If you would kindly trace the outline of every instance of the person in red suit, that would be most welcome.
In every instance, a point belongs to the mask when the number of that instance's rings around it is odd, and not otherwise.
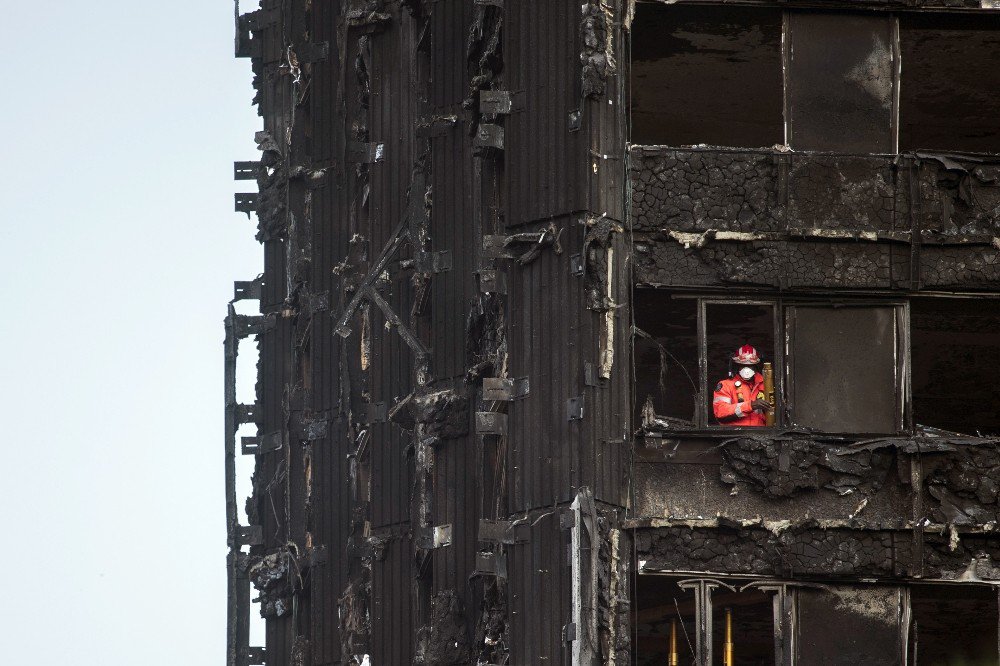
[[[731,360],[740,367],[737,376],[721,380],[715,387],[713,402],[713,412],[720,424],[727,426],[761,427],[766,425],[766,414],[772,408],[765,398],[763,377],[755,368],[760,362],[760,358],[755,348],[748,344],[739,348]]]

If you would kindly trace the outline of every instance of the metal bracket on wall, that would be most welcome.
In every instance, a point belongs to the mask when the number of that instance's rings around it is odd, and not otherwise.
[[[258,666],[266,664],[266,647],[249,647],[246,652],[246,664],[249,666]]]
[[[528,377],[512,378],[484,378],[482,388],[482,399],[485,401],[511,401],[522,398],[528,395],[530,388]]]
[[[453,264],[452,256],[450,251],[428,252],[422,251],[417,253],[414,259],[414,266],[418,272],[438,274],[452,270]]]
[[[259,525],[253,525],[251,526],[238,526],[236,536],[237,542],[239,546],[256,546],[263,545],[263,528]]]
[[[486,270],[478,272],[480,292],[485,293],[494,293],[503,295],[507,294],[506,276],[504,272],[493,270]]]
[[[478,540],[482,542],[510,545],[529,543],[530,527],[527,522],[516,522],[505,520],[479,519]]]
[[[583,276],[585,271],[583,259],[581,254],[574,254],[569,256],[570,266],[570,273],[575,276]]]
[[[505,258],[506,252],[506,241],[507,237],[503,235],[484,235],[482,238],[483,245],[482,254],[484,260],[496,260],[501,258]]]
[[[598,369],[592,362],[585,362],[583,367],[584,371],[584,385],[588,387],[597,387],[601,385]]]
[[[505,554],[501,553],[477,552],[475,569],[473,573],[474,576],[495,576],[501,579],[507,579],[507,559]]]
[[[251,281],[238,281],[234,282],[234,293],[233,302],[245,300],[260,300],[262,295],[263,287],[263,277],[259,276]]]
[[[257,211],[258,207],[259,197],[259,193],[234,193],[234,206],[235,212],[240,212],[249,214]]]
[[[283,445],[281,432],[280,431],[257,437],[241,437],[241,449],[243,455],[259,455],[281,450]]]
[[[330,46],[328,41],[313,43],[304,43],[299,45],[296,50],[296,54],[300,63],[313,63],[325,61],[329,58]]]
[[[451,524],[439,525],[441,526],[425,527],[419,528],[416,540],[416,547],[427,550],[451,546],[453,538],[453,529]]]
[[[256,180],[258,172],[261,167],[261,161],[234,161],[234,180],[241,181],[245,181]]]
[[[507,436],[508,419],[506,414],[494,412],[476,412],[476,435],[494,435]]]
[[[503,150],[504,146],[504,130],[502,126],[494,124],[481,124],[477,129],[475,137],[473,141],[473,146],[481,148],[492,148],[498,150]]]
[[[511,113],[512,109],[512,101],[510,92],[501,90],[480,90],[479,107],[480,113],[487,114],[506,115]]]
[[[256,414],[258,409],[256,404],[235,404],[236,414],[236,420],[239,425],[256,423]]]
[[[578,396],[567,400],[567,417],[569,421],[582,420],[584,416],[584,396]]]
[[[347,162],[354,163],[371,164],[383,161],[385,148],[384,143],[349,142],[347,149]]]

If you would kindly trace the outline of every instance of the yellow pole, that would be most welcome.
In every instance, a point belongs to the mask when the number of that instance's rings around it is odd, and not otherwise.
[[[734,649],[732,633],[732,611],[728,607],[725,611],[726,626],[725,631],[724,660],[724,666],[734,666]]]
[[[764,362],[762,368],[762,372],[764,384],[765,398],[770,404],[772,408],[766,415],[766,425],[771,426],[775,425],[775,416],[776,412],[775,407],[774,373],[772,363]]]
[[[679,666],[679,655],[677,649],[677,628],[676,619],[672,619],[671,622],[670,639],[670,643],[669,666]]]

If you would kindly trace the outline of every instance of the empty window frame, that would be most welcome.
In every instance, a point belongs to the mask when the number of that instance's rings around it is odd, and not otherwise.
[[[998,659],[998,592],[996,587],[981,585],[966,585],[928,584],[912,586],[909,591],[910,605],[909,666],[975,666],[1000,663]]]
[[[733,666],[772,666],[776,664],[775,597],[779,590],[730,580],[683,579],[660,575],[640,575],[635,590],[633,625],[635,638],[635,662],[636,666],[655,665],[725,664],[724,655],[731,653]]]
[[[648,403],[659,417],[677,426],[690,428],[695,425],[699,394],[698,331],[698,301],[694,299],[671,298],[669,294],[658,290],[640,289],[635,291],[633,303],[637,333],[634,344],[635,374],[635,402],[640,409]]]
[[[788,394],[787,411],[791,425],[831,433],[856,433],[889,434],[903,431],[907,423],[908,383],[907,379],[906,308],[903,304],[862,305],[796,304],[785,307],[786,363]]]
[[[660,3],[639,2],[631,34],[630,103],[631,130],[630,141],[637,144],[678,146],[697,144],[742,147],[768,147],[784,142],[782,107],[782,14],[780,10],[740,7],[677,6]]]
[[[1000,153],[1000,57],[1000,17],[984,15],[962,16],[936,14],[904,14],[900,18],[901,81],[900,92],[900,149],[905,151],[936,150]]]
[[[833,434],[897,434],[910,428],[909,328],[908,309],[905,303],[852,301],[844,303],[768,300],[744,300],[681,296],[655,290],[638,289],[633,304],[637,335],[635,343],[636,406],[641,419],[645,412],[655,413],[661,427],[686,429],[728,430],[745,425],[720,422],[713,409],[720,385],[737,380],[739,366],[729,361],[738,348],[746,344],[756,347],[762,364],[772,363],[774,388],[774,426],[798,428]]]
[[[871,153],[892,153],[896,151],[896,105],[898,85],[897,71],[899,62],[896,18],[888,15],[823,12],[787,12],[785,34],[787,140],[793,150]]]
[[[631,36],[630,109],[630,141],[637,144],[708,145],[754,148],[786,143],[794,150],[851,153],[888,153],[923,150],[1000,153],[1000,66],[1000,17],[980,14],[842,12],[669,5],[663,3],[639,2]]]
[[[736,666],[859,666],[992,666],[998,663],[998,625],[1000,618],[997,587],[984,584],[917,583],[910,585],[850,584],[739,580],[728,578],[683,578],[666,574],[637,576],[633,594],[633,621],[635,664],[723,664],[728,649]]]
[[[902,663],[905,652],[905,624],[906,588],[891,586],[815,586],[794,588],[794,650],[796,664],[831,666],[897,666]]]
[[[913,391],[913,420],[918,429],[932,428],[962,433],[972,436],[1000,436],[1000,411],[996,407],[997,369],[1000,365],[1000,299],[927,297],[910,299],[911,380]]]
[[[633,298],[633,308],[637,332],[634,351],[635,373],[635,403],[641,419],[643,411],[652,411],[663,425],[680,428],[730,428],[735,426],[720,424],[714,415],[715,388],[727,379],[736,381],[739,367],[730,360],[741,346],[748,344],[756,348],[763,363],[771,363],[776,381],[780,383],[780,350],[776,344],[779,322],[774,301],[739,301],[685,297],[650,289],[637,289]]]

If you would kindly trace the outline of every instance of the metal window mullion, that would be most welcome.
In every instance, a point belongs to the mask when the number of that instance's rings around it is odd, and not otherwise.
[[[708,381],[707,356],[706,299],[698,299],[697,320],[698,348],[699,380],[699,386],[697,398],[698,402],[696,416],[698,427],[707,427],[708,423],[707,410],[707,391]]]

